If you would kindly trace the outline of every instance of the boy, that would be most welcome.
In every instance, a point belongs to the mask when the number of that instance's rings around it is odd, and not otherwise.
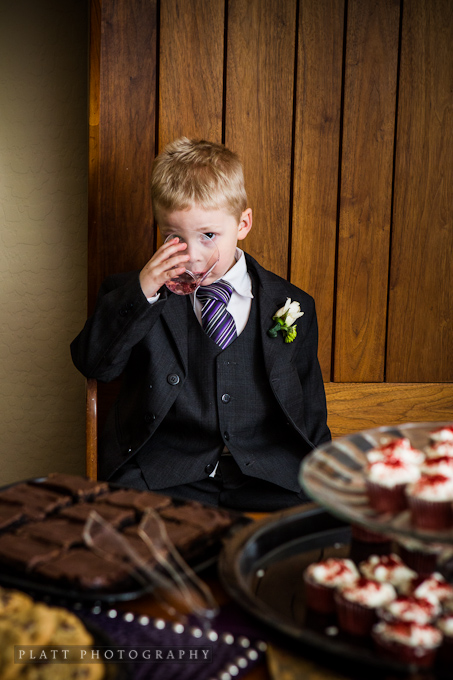
[[[171,293],[164,283],[184,271],[188,259],[187,244],[174,237],[162,245],[141,271],[110,276],[102,285],[95,312],[70,347],[75,365],[85,376],[108,382],[122,374],[121,392],[107,422],[99,450],[99,478],[141,489],[150,489],[215,505],[242,510],[269,511],[300,504],[307,500],[298,483],[299,463],[308,452],[331,437],[327,426],[324,388],[317,357],[317,323],[313,299],[308,294],[266,270],[236,246],[252,228],[252,210],[248,208],[241,163],[235,154],[219,144],[182,138],[167,146],[154,162],[151,184],[154,215],[163,239],[175,234],[187,240],[197,232],[215,241],[221,258],[196,294],[184,296]],[[273,318],[289,297],[294,303],[286,327]],[[275,326],[283,331],[270,336],[269,329]],[[219,339],[216,334],[219,325],[225,330]],[[298,316],[297,328],[291,323]]]

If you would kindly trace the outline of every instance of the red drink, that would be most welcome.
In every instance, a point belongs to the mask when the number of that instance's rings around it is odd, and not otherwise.
[[[208,272],[204,272],[192,274],[185,272],[177,277],[166,282],[166,286],[174,293],[181,295],[186,295],[194,292],[202,282]]]

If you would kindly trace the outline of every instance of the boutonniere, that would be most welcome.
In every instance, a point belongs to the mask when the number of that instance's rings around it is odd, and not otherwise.
[[[273,338],[277,337],[277,332],[282,331],[285,343],[290,343],[296,338],[297,333],[295,321],[305,314],[301,311],[299,302],[293,301],[289,298],[287,298],[285,305],[278,310],[272,318],[276,322],[275,325],[268,330],[268,335]]]

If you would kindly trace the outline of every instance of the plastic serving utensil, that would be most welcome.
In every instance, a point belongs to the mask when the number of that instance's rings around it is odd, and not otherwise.
[[[152,585],[154,596],[169,614],[186,625],[188,613],[195,616],[203,630],[210,629],[212,621],[218,612],[218,606],[207,585],[199,579],[177,551],[168,537],[164,524],[158,515],[153,510],[147,510],[139,527],[139,535],[160,567],[150,566],[125,537],[93,510],[84,525],[83,536],[85,543],[99,555],[107,559],[120,559],[132,565],[131,575],[143,585]]]

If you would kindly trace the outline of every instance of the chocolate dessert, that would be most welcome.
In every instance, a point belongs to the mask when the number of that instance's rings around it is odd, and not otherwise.
[[[107,482],[96,481],[80,476],[76,476],[68,474],[67,473],[50,473],[46,479],[32,482],[40,487],[50,489],[62,493],[69,494],[78,500],[85,500],[92,499],[97,496],[108,491],[109,487]]]
[[[6,534],[0,535],[0,560],[10,566],[17,567],[25,571],[29,571],[33,569],[40,563],[58,556],[61,551],[61,547],[57,545],[30,537],[24,540],[23,536],[16,534]]]
[[[151,491],[140,491],[132,489],[119,489],[105,494],[96,501],[110,504],[119,507],[133,508],[140,512],[144,512],[147,508],[151,508],[155,510],[160,510],[171,505],[171,498]]]
[[[71,497],[64,494],[60,494],[50,490],[38,487],[30,483],[22,483],[15,486],[12,486],[0,492],[0,502],[16,504],[22,505],[22,510],[27,519],[42,519],[47,515],[59,508],[69,505],[72,501]]]
[[[85,544],[83,534],[85,523],[93,510],[126,538],[138,554],[151,568],[157,564],[154,556],[138,533],[139,524],[146,509],[152,508],[163,519],[169,539],[186,560],[204,560],[214,555],[218,547],[218,540],[236,520],[235,515],[216,508],[206,507],[196,502],[177,500],[155,492],[110,487],[103,482],[92,482],[83,477],[55,473],[45,480],[36,480],[17,484],[0,492],[0,558],[3,568],[0,572],[5,579],[14,571],[14,575],[44,587],[51,584],[66,591],[67,587],[90,591],[116,591],[139,587],[143,584],[130,577],[132,567],[129,561],[123,560],[117,555],[111,560],[98,555]]]
[[[22,505],[15,503],[4,503],[0,502],[0,529],[4,529],[24,519],[24,513],[22,509]]]
[[[65,548],[69,548],[84,543],[83,534],[84,524],[79,522],[57,517],[53,517],[42,521],[28,523],[23,527],[17,530],[17,535],[23,537],[24,542],[29,538],[55,544]]]
[[[207,532],[211,532],[231,525],[231,515],[226,511],[212,507],[207,507],[195,501],[189,501],[180,506],[164,509],[160,514],[162,518],[185,523],[191,526],[200,528]]]
[[[113,559],[104,559],[87,548],[74,548],[45,563],[38,565],[35,572],[46,578],[65,582],[77,587],[89,589],[110,589],[123,583],[127,578],[131,568],[121,562]]]
[[[118,507],[114,507],[105,503],[80,503],[69,507],[65,508],[58,513],[58,517],[64,517],[76,521],[85,523],[92,511],[96,512],[105,520],[115,527],[120,527],[135,520],[135,512],[131,509],[122,508]]]

